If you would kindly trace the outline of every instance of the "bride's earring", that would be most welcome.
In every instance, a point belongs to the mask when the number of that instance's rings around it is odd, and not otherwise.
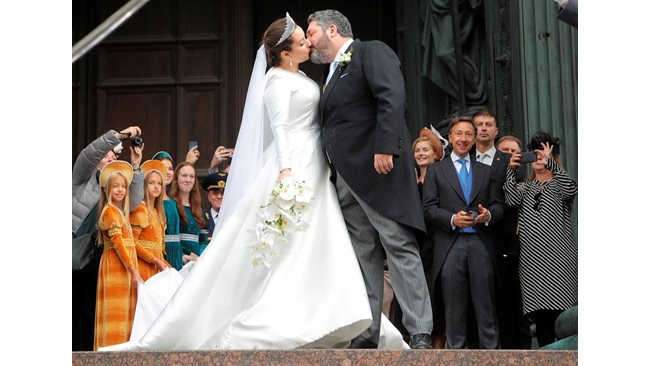
[[[291,56],[289,59],[290,63],[290,66],[293,66],[292,60]]]

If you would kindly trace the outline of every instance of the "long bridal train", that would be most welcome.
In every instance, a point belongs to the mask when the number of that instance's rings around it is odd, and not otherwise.
[[[304,217],[307,225],[302,231],[287,233],[287,242],[279,247],[278,254],[273,257],[270,270],[262,265],[254,266],[251,245],[258,241],[255,230],[259,222],[258,209],[266,203],[277,178],[276,148],[272,142],[268,147],[263,166],[259,171],[253,183],[254,191],[245,192],[207,248],[179,286],[160,285],[161,292],[172,293],[159,315],[138,316],[133,329],[139,329],[131,342],[103,350],[129,349],[162,351],[224,349],[262,349],[331,348],[340,347],[364,331],[371,323],[372,317],[363,278],[343,220],[334,187],[329,180],[329,171],[319,148],[319,130],[316,125],[301,126],[294,125],[289,136],[295,177],[305,181],[313,191],[313,199]],[[409,347],[402,342],[400,333],[385,320],[386,346]]]
[[[126,351],[138,349],[137,341],[142,338],[153,322],[163,309],[191,268],[197,262],[190,262],[179,272],[172,268],[159,273],[153,276],[145,283],[138,286],[138,301],[135,318],[130,340],[128,343],[105,347],[100,349],[100,351]],[[396,350],[403,349],[409,349],[408,345],[404,342],[400,333],[386,317],[382,314],[379,344],[380,349]],[[339,345],[333,345],[333,348],[344,348],[350,342],[346,341],[342,341]],[[314,348],[319,348],[317,344],[308,344],[299,348],[305,349]]]

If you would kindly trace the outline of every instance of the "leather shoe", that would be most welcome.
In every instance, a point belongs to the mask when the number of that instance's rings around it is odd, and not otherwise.
[[[421,333],[419,334],[415,334],[411,336],[411,339],[409,345],[411,349],[432,349],[432,340],[430,335],[425,333]]]
[[[377,344],[366,339],[360,336],[359,336],[354,339],[353,339],[348,347],[350,349],[374,349],[379,348]]]

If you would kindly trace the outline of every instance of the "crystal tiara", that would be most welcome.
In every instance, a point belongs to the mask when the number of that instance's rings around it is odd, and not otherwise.
[[[284,32],[277,43],[276,42],[276,46],[283,42],[284,41],[292,34],[295,29],[296,25],[294,21],[290,16],[288,12],[286,12],[285,19],[286,23]]]

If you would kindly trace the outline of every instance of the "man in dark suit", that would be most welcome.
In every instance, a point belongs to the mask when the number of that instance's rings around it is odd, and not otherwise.
[[[223,200],[223,196],[226,184],[228,173],[222,172],[219,172],[210,174],[202,180],[202,188],[208,192],[208,200],[210,203],[210,208],[206,212],[207,216],[206,220],[208,224],[208,242],[210,242],[212,238],[216,222]]]
[[[497,290],[497,311],[499,318],[499,328],[501,348],[510,349],[530,349],[531,343],[530,326],[523,314],[523,309],[518,269],[519,257],[519,244],[516,232],[517,218],[517,209],[504,205],[504,215],[501,221],[494,226],[495,240],[498,255],[497,262],[498,283]],[[472,120],[477,129],[476,152],[476,160],[491,167],[492,176],[499,189],[499,193],[503,199],[503,185],[506,179],[506,172],[511,155],[500,150],[494,144],[499,131],[496,118],[488,109],[481,109],[474,115]],[[523,169],[519,169],[521,174],[518,178],[523,180]],[[521,143],[517,151],[521,154]]]
[[[423,191],[424,216],[432,229],[435,240],[433,270],[435,287],[433,291],[440,291],[444,302],[447,343],[450,349],[459,349],[467,347],[467,313],[471,301],[478,327],[479,348],[499,348],[499,335],[496,308],[496,250],[489,226],[497,223],[503,215],[503,209],[497,186],[491,178],[490,167],[476,162],[470,151],[476,139],[476,128],[470,119],[457,118],[450,124],[449,139],[453,147],[450,156],[435,164],[426,175]]]
[[[331,168],[343,214],[365,281],[374,321],[370,327],[352,342],[352,348],[376,348],[378,343],[384,278],[383,255],[385,251],[394,291],[403,311],[403,324],[411,336],[410,348],[431,348],[432,315],[429,296],[414,230],[424,231],[424,224],[416,181],[413,156],[410,151],[411,143],[404,117],[405,89],[398,56],[385,44],[378,41],[365,42],[354,40],[350,24],[346,17],[336,10],[324,10],[309,15],[307,35],[312,45],[311,60],[317,63],[330,63],[320,102],[323,147]]]

